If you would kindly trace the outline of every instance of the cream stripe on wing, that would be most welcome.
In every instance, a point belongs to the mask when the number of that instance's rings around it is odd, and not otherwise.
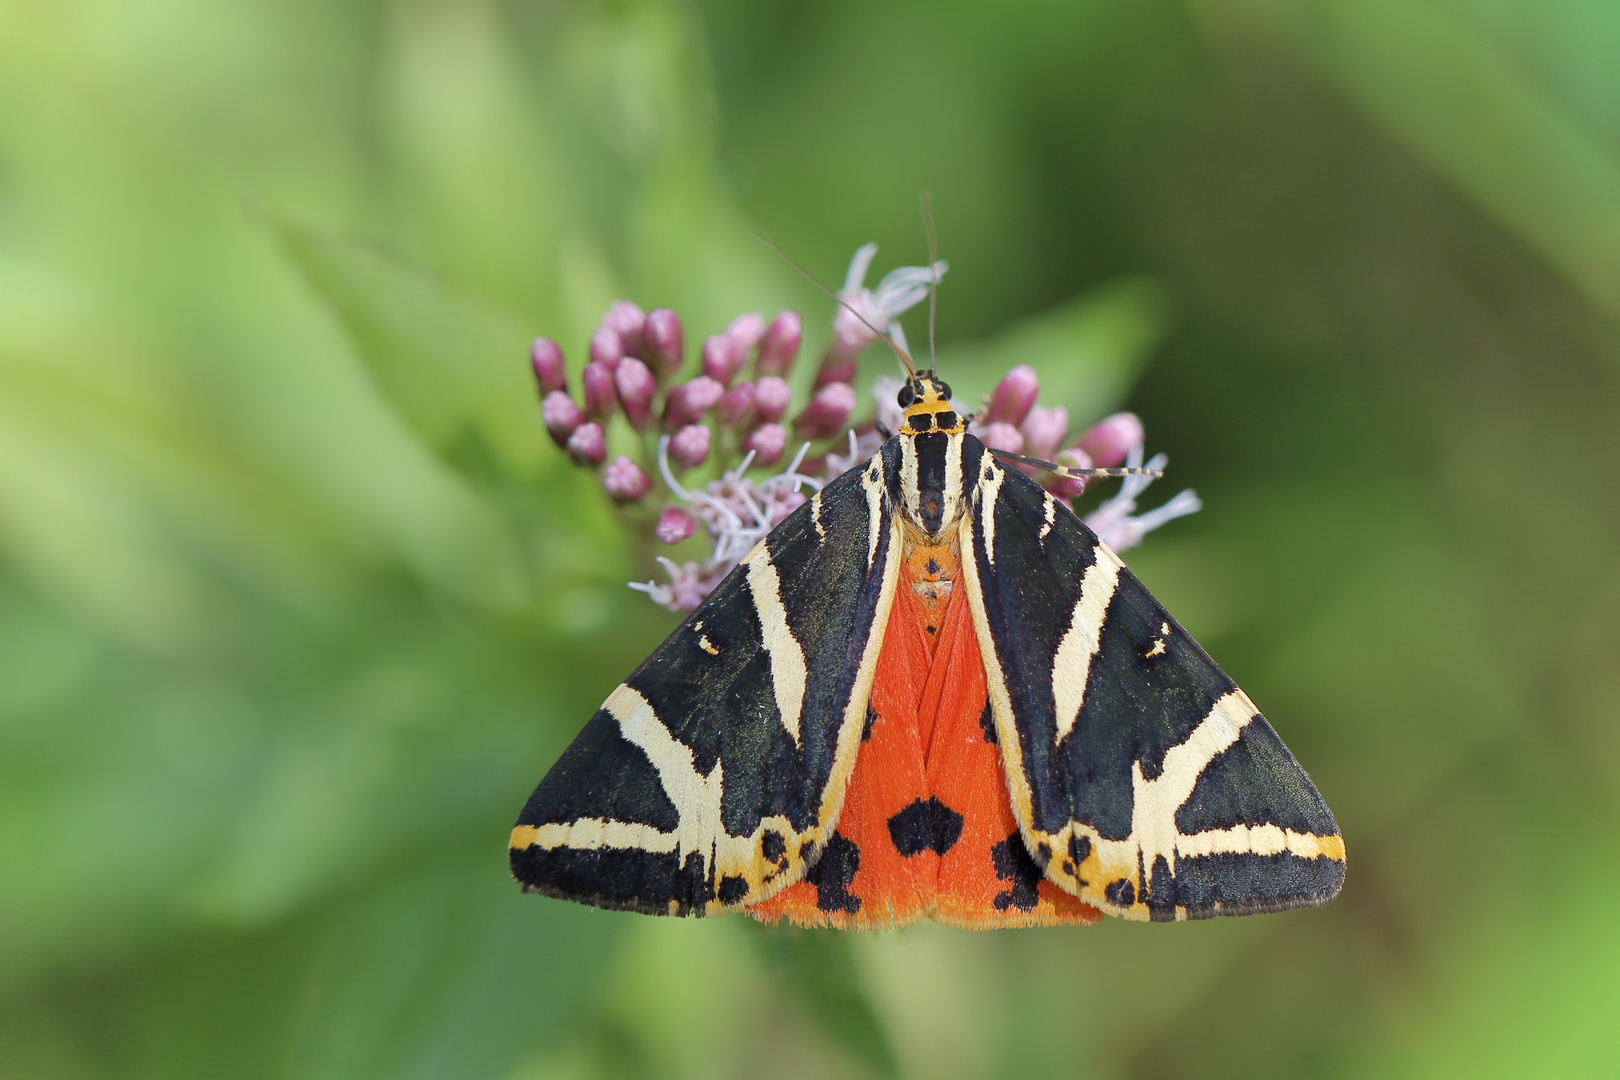
[[[743,561],[748,567],[747,578],[755,608],[761,625],[761,643],[770,656],[773,695],[778,707],[782,725],[793,738],[797,747],[801,746],[800,723],[807,680],[807,666],[803,649],[792,632],[781,596],[780,578],[772,562],[765,542],[761,540]]]
[[[1241,854],[1272,855],[1286,852],[1304,858],[1326,857],[1342,861],[1345,857],[1342,836],[1295,832],[1270,823],[1253,826],[1238,825],[1228,829],[1209,830],[1195,834],[1179,834],[1176,845],[1179,857],[1190,857],[1223,854]]]
[[[1001,486],[1005,478],[1005,469],[998,463],[986,467],[984,479],[979,483],[980,518],[982,522],[983,542],[987,561],[992,568],[995,563],[995,506]],[[984,457],[989,458],[988,452]]]
[[[511,846],[519,849],[534,846],[547,850],[562,847],[578,850],[617,849],[632,849],[655,853],[674,852],[677,848],[679,835],[659,830],[646,824],[608,819],[582,818],[572,822],[550,823],[538,826],[519,826],[514,830]]]
[[[1100,648],[1100,636],[1123,564],[1107,545],[1098,540],[1095,552],[1095,562],[1085,571],[1069,627],[1055,651],[1052,673],[1052,687],[1055,711],[1055,743],[1059,743],[1073,730],[1083,704],[1093,658]]]
[[[679,859],[683,865],[689,852],[700,852],[706,860],[714,860],[716,847],[724,833],[720,812],[724,767],[718,760],[707,778],[697,773],[692,750],[674,738],[657,716],[652,706],[639,692],[622,683],[609,696],[603,706],[617,721],[624,738],[642,750],[658,773],[665,792],[680,815],[677,832]]]
[[[1133,762],[1132,840],[1140,852],[1143,872],[1150,875],[1157,858],[1162,854],[1173,868],[1181,836],[1175,822],[1175,814],[1191,795],[1202,772],[1214,758],[1237,741],[1242,730],[1259,712],[1245,693],[1235,689],[1218,699],[1204,718],[1186,740],[1165,752],[1160,776],[1150,781],[1144,778],[1139,761]]]
[[[945,457],[945,486],[943,494],[943,520],[948,523],[957,520],[961,510],[965,485],[962,467],[962,456],[965,437],[961,434],[948,436]]]
[[[869,467],[862,476],[861,481],[868,503],[869,511],[869,533],[868,572],[872,570],[880,538],[884,515],[885,487],[880,466],[881,456],[874,456]]]

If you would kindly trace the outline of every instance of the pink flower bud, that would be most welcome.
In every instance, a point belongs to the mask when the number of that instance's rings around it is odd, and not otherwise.
[[[714,408],[716,419],[725,426],[736,429],[743,429],[752,426],[758,414],[756,403],[756,388],[754,383],[747,381],[741,381],[727,391]]]
[[[791,400],[791,389],[784,379],[773,376],[766,376],[759,379],[755,385],[755,404],[761,419],[771,422],[778,421],[785,415]]]
[[[1029,456],[1049,460],[1062,444],[1068,428],[1068,412],[1063,406],[1049,407],[1036,405],[1029,410],[1020,427],[1025,447],[1024,453]]]
[[[756,374],[763,376],[785,376],[791,371],[799,350],[802,338],[802,327],[798,312],[785,310],[778,314],[764,333],[756,363]]]
[[[746,313],[735,318],[724,333],[736,344],[744,356],[757,345],[766,331],[766,324],[762,315],[755,313]]]
[[[664,430],[671,432],[699,420],[716,405],[725,392],[725,388],[717,381],[707,376],[699,376],[689,381],[672,388],[667,397],[663,419]]]
[[[1035,402],[1039,392],[1039,382],[1036,370],[1030,365],[1019,365],[1010,370],[996,387],[983,420],[989,422],[1003,421],[1015,425],[1022,424]]]
[[[683,329],[678,315],[670,309],[658,308],[648,313],[644,321],[643,334],[646,355],[642,357],[661,378],[668,378],[678,373],[684,361]]]
[[[766,423],[759,426],[743,440],[741,447],[744,452],[753,451],[755,455],[754,464],[761,465],[770,465],[780,460],[785,450],[787,442],[787,431],[782,425],[775,423]]]
[[[601,321],[602,327],[613,330],[621,342],[623,355],[643,358],[644,346],[643,336],[645,316],[638,306],[626,300],[615,300]]]
[[[577,427],[568,438],[566,448],[570,457],[576,464],[594,467],[601,464],[606,458],[606,446],[604,429],[600,423],[592,421],[584,423]]]
[[[709,455],[712,433],[708,426],[701,424],[691,424],[681,428],[672,435],[669,446],[669,457],[682,468],[691,468],[703,464]]]
[[[558,391],[566,390],[566,379],[563,354],[559,346],[552,339],[536,338],[531,346],[531,360],[533,369],[543,395]]]
[[[641,431],[649,427],[654,419],[651,406],[657,387],[653,374],[644,362],[634,357],[626,357],[619,364],[613,374],[615,386],[627,417],[636,430]]]
[[[857,373],[856,354],[830,347],[824,355],[816,377],[814,386],[817,390],[835,383],[852,383]]]
[[[724,333],[706,338],[702,351],[702,363],[704,374],[722,385],[728,385],[745,364],[747,351],[739,345],[736,340]]]
[[[594,333],[590,341],[589,350],[590,361],[604,365],[611,370],[616,367],[625,354],[624,345],[617,332],[603,325]]]
[[[1005,421],[995,421],[976,428],[974,433],[989,448],[1003,450],[1014,453],[1023,453],[1024,437],[1017,427]]]
[[[1131,449],[1141,446],[1144,440],[1144,431],[1140,420],[1134,413],[1123,412],[1109,415],[1085,433],[1076,444],[1096,463],[1097,467],[1110,468],[1117,467],[1124,463]]]
[[[622,455],[613,460],[603,472],[603,485],[614,501],[622,504],[639,500],[651,489],[651,478],[629,457]]]
[[[586,414],[593,419],[605,421],[612,416],[616,405],[616,394],[613,368],[599,360],[594,360],[587,364],[582,374]]]
[[[553,390],[545,396],[542,406],[544,423],[550,435],[559,447],[567,447],[570,437],[585,420],[582,410],[566,392],[561,390]]]
[[[654,534],[657,539],[666,544],[676,544],[694,535],[697,529],[698,523],[692,514],[679,506],[666,506],[662,512],[654,528]]]
[[[856,393],[849,383],[830,383],[818,390],[810,403],[794,421],[796,430],[802,438],[813,439],[826,438],[838,432],[845,424],[856,405]]]
[[[1065,500],[1076,498],[1083,493],[1086,485],[1086,477],[1063,477],[1048,473],[1045,486],[1056,496]],[[1074,469],[1088,469],[1093,467],[1091,459],[1082,451],[1075,448],[1059,451],[1053,459],[1055,463]]]

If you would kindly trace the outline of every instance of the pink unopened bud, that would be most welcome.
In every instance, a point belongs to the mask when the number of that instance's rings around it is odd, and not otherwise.
[[[724,333],[734,341],[744,356],[758,344],[766,331],[766,324],[763,316],[757,313],[746,313],[735,318]]]
[[[654,417],[650,407],[657,389],[656,381],[651,371],[644,362],[633,357],[625,357],[613,373],[616,390],[627,417],[636,430],[641,431],[651,426]]]
[[[746,349],[740,346],[736,340],[725,333],[706,338],[702,351],[702,363],[704,374],[722,385],[728,385],[746,363]]]
[[[647,313],[643,326],[644,358],[661,378],[668,378],[678,373],[684,361],[683,329],[678,315],[670,309],[659,308]]]
[[[603,486],[616,503],[626,503],[638,500],[647,494],[651,486],[651,478],[628,456],[621,455],[613,460],[603,472]]]
[[[543,395],[557,391],[566,390],[566,378],[563,353],[555,342],[547,338],[536,338],[531,346],[531,359],[533,370]]]
[[[975,434],[988,448],[1004,450],[1013,453],[1023,453],[1024,437],[1017,427],[1005,421],[996,421],[975,428]]]
[[[983,419],[988,422],[1004,421],[1013,425],[1022,424],[1035,402],[1039,392],[1039,382],[1036,370],[1031,365],[1019,365],[1010,370],[1003,378],[993,392],[989,406]]]
[[[585,420],[582,410],[566,392],[561,390],[554,390],[546,395],[542,405],[543,419],[548,432],[559,447],[567,447],[570,437]]]
[[[752,425],[758,414],[756,403],[756,388],[754,383],[745,380],[738,383],[725,393],[715,407],[715,418],[725,426],[736,429],[745,429]]]
[[[586,365],[582,375],[586,414],[593,419],[606,421],[613,414],[617,401],[613,368],[600,360],[594,360]]]
[[[674,387],[667,396],[663,420],[664,430],[671,432],[699,420],[716,405],[726,390],[718,381],[706,376],[699,376],[685,383]]]
[[[712,435],[710,427],[702,424],[691,424],[681,428],[671,436],[669,447],[669,457],[682,468],[691,468],[702,464],[709,455]]]
[[[624,345],[617,332],[603,325],[593,335],[590,341],[589,350],[590,361],[602,364],[610,369],[614,368],[625,355]]]
[[[788,383],[783,379],[775,376],[764,376],[755,383],[755,404],[761,419],[772,422],[780,420],[785,414],[791,401],[791,390]]]
[[[1036,405],[1029,410],[1020,427],[1025,447],[1023,453],[1036,458],[1049,459],[1060,447],[1067,432],[1068,424],[1067,410],[1063,406],[1049,407]]]
[[[1048,473],[1045,486],[1056,496],[1063,499],[1075,499],[1083,493],[1086,485],[1086,477],[1063,477]],[[1053,459],[1055,463],[1073,469],[1088,469],[1093,467],[1092,459],[1076,447],[1058,452]]]
[[[802,338],[802,328],[799,313],[785,309],[777,315],[766,330],[760,344],[760,351],[756,361],[756,373],[761,376],[785,376],[790,372],[797,357]]]
[[[856,393],[851,385],[841,382],[828,384],[817,391],[812,400],[794,421],[796,430],[802,438],[813,439],[825,438],[834,434],[843,427],[856,406]]]
[[[817,390],[835,383],[852,383],[857,373],[856,353],[830,347],[824,355],[816,377],[814,386]]]
[[[678,506],[666,506],[662,512],[654,528],[654,534],[657,539],[666,544],[676,544],[694,535],[698,525],[697,521],[691,513]]]
[[[1141,446],[1144,440],[1144,431],[1140,420],[1134,413],[1123,412],[1109,415],[1085,433],[1076,444],[1094,461],[1097,467],[1112,468],[1123,464],[1132,448]]]
[[[568,438],[566,448],[570,457],[576,464],[594,467],[601,464],[606,458],[606,446],[604,429],[600,423],[592,421],[579,425]]]
[[[754,463],[760,465],[770,465],[780,460],[786,448],[788,435],[786,429],[782,425],[775,423],[766,423],[759,426],[743,440],[741,447],[744,452],[753,451],[755,455]]]
[[[638,306],[626,300],[615,300],[601,321],[602,327],[613,330],[621,341],[623,355],[643,358],[644,346],[643,335],[645,316]]]

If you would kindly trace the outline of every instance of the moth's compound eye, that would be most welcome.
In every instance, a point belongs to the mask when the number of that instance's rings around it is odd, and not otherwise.
[[[948,400],[953,396],[950,386],[943,382],[935,382],[942,399]]]
[[[903,384],[897,396],[897,403],[902,408],[908,408],[916,401],[916,392],[911,382]]]

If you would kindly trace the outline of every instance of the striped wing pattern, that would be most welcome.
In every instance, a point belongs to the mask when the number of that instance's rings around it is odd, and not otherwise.
[[[660,914],[719,914],[759,902],[803,877],[831,836],[857,752],[879,646],[893,596],[899,561],[882,455],[834,480],[775,529],[606,701],[528,799],[511,837],[511,870],[527,890],[604,906]]]
[[[963,566],[1014,811],[1031,854],[1050,880],[1090,905],[1126,918],[1168,920],[1276,910],[1325,903],[1338,893],[1344,878],[1344,845],[1333,817],[1315,787],[1258,709],[1083,522],[1028,477],[979,451],[962,455],[972,493],[963,527]]]

